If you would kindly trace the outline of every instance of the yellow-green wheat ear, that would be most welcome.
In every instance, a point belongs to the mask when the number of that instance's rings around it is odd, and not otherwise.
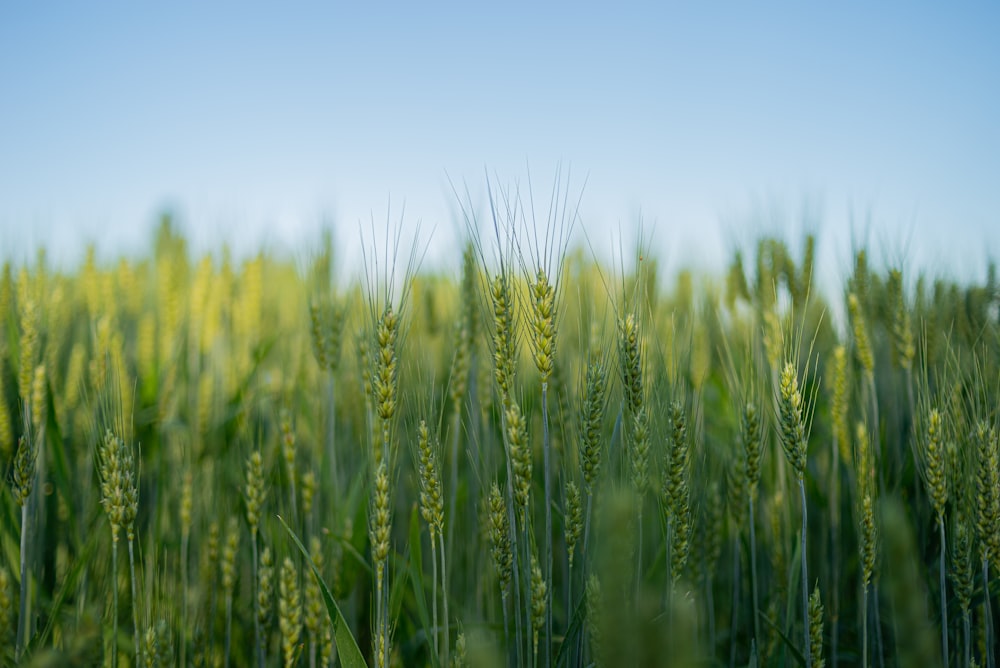
[[[35,449],[28,438],[23,435],[18,438],[18,446],[16,451],[13,472],[13,490],[15,500],[19,506],[24,507],[32,491],[37,458]]]
[[[868,333],[867,325],[858,296],[851,292],[848,296],[848,305],[855,343],[855,352],[859,362],[866,373],[871,375],[874,371],[874,355]]]
[[[492,560],[498,577],[502,597],[507,597],[512,574],[513,556],[510,535],[510,526],[505,503],[498,484],[493,481],[490,491],[488,500],[489,522],[489,532]]]
[[[790,361],[785,363],[780,378],[779,397],[779,418],[782,444],[787,458],[792,467],[797,479],[801,481],[805,473],[807,452],[807,437],[804,412],[806,407],[800,390],[795,365]]]
[[[744,453],[744,460],[743,473],[745,477],[746,489],[753,499],[756,499],[757,489],[761,474],[761,464],[763,445],[763,433],[758,406],[752,401],[748,401],[744,404],[741,419],[741,437]]]
[[[813,668],[824,668],[825,662],[823,655],[823,627],[824,607],[821,600],[819,587],[817,582],[809,599],[809,626],[810,654]]]
[[[670,511],[675,513],[683,502],[687,492],[687,478],[689,458],[689,453],[686,418],[684,407],[677,401],[672,401],[670,407],[670,424],[669,457],[666,475],[664,481],[664,491]]]
[[[240,543],[239,521],[233,516],[228,519],[224,546],[223,544],[220,564],[222,579],[222,585],[224,590],[227,594],[231,594],[235,585],[237,575],[236,560]]]
[[[851,462],[850,443],[850,436],[848,422],[849,400],[848,360],[846,349],[843,345],[839,345],[834,348],[833,361],[833,395],[831,409],[831,426],[835,443],[839,456],[843,462],[847,463]]]
[[[503,407],[507,410],[511,401],[516,363],[516,329],[514,319],[515,306],[509,278],[506,274],[500,273],[490,282],[490,294],[493,311],[494,331],[493,335],[494,347],[494,374]]]
[[[181,497],[179,515],[181,526],[181,531],[183,536],[189,536],[192,524],[193,500],[193,478],[190,470],[186,470],[182,478]]]
[[[389,501],[389,481],[384,461],[377,469],[373,481],[373,497],[370,522],[370,536],[372,557],[376,572],[378,582],[381,583],[384,579],[390,544],[389,544],[391,524]]]
[[[142,645],[143,649],[143,655],[145,658],[144,664],[148,666],[158,666],[163,665],[156,660],[161,653],[161,640],[158,635],[156,626],[152,625],[148,627],[143,635]]]
[[[30,402],[32,395],[32,381],[39,350],[39,321],[38,304],[34,297],[30,278],[26,269],[22,268],[17,279],[17,299],[19,315],[20,335],[18,343],[19,354],[18,381],[18,388],[19,394],[23,401]]]
[[[281,567],[279,587],[279,627],[281,638],[283,665],[287,668],[292,668],[297,665],[298,658],[301,647],[299,643],[302,629],[302,610],[298,579],[298,574],[293,561],[286,556]]]
[[[764,345],[766,358],[771,368],[777,368],[781,358],[781,353],[783,346],[783,338],[781,321],[777,313],[773,309],[769,309],[764,312]]]
[[[47,407],[46,399],[47,395],[47,381],[46,366],[43,364],[39,364],[34,371],[32,382],[32,387],[30,404],[31,408],[32,425],[36,434],[40,434],[45,419]]]
[[[1000,496],[994,484],[995,479],[1000,480],[1000,474],[997,470],[996,431],[982,420],[977,426],[976,435],[976,487],[975,492],[976,528],[980,550],[981,560],[988,563],[992,562],[998,557],[994,547],[1000,547],[994,537],[1000,516]]]
[[[583,513],[581,497],[579,489],[574,482],[568,481],[565,486],[565,537],[569,569],[573,568],[575,547],[581,535],[583,527]]]
[[[533,632],[533,644],[535,653],[537,653],[538,638],[545,622],[547,595],[547,584],[543,578],[542,571],[535,555],[531,555],[530,565],[531,575],[531,620]]]
[[[323,314],[321,305],[317,303],[313,303],[309,305],[310,325],[310,333],[313,346],[313,353],[320,368],[324,370],[327,368],[328,362],[326,354],[326,340],[323,324]]]
[[[649,483],[649,459],[650,443],[648,418],[645,407],[641,407],[632,417],[631,469],[633,485],[637,493],[641,496],[647,490]]]
[[[689,467],[690,453],[684,408],[679,401],[672,401],[670,411],[671,428],[670,445],[670,458],[665,477],[664,490],[671,529],[671,578],[675,584],[681,577],[690,552],[690,541],[692,520],[691,513],[689,479]]]
[[[321,371],[332,373],[336,371],[339,365],[340,355],[346,318],[346,309],[343,305],[327,299],[309,304],[310,326],[310,333],[312,344],[313,354]]]
[[[457,417],[461,412],[461,403],[468,390],[470,382],[475,382],[473,371],[474,359],[479,332],[479,271],[473,243],[468,243],[464,249],[460,291],[460,312],[455,323],[455,349],[452,361],[452,372],[449,382],[450,396]]]
[[[396,347],[399,323],[396,315],[391,307],[387,306],[378,321],[376,328],[376,357],[374,387],[377,408],[379,417],[384,421],[392,420],[396,410],[397,374],[398,361]]]
[[[124,463],[122,459],[123,450],[120,446],[120,441],[111,431],[107,429],[99,450],[99,467],[101,491],[101,500],[103,508],[108,517],[111,529],[113,542],[117,543],[124,523],[125,513],[125,478]]]
[[[418,446],[420,489],[420,505],[422,517],[428,524],[432,542],[443,533],[444,510],[442,486],[437,454],[432,446],[429,431],[425,421],[421,419],[418,429]]]
[[[270,546],[266,546],[262,550],[258,575],[257,608],[258,621],[261,627],[266,627],[270,622],[274,589],[274,561]]]
[[[14,435],[13,426],[10,413],[5,399],[6,393],[5,384],[3,378],[3,374],[0,374],[0,458],[4,461],[8,461],[14,450]],[[2,349],[0,351],[0,360],[4,357]]]
[[[135,521],[138,514],[139,496],[137,462],[132,448],[119,439],[119,445],[122,451],[123,471],[124,512],[123,521],[127,534],[127,539],[132,542],[135,538]]]
[[[246,484],[245,488],[246,502],[246,518],[252,536],[256,536],[266,495],[264,486],[263,463],[262,455],[259,450],[254,450],[248,458],[246,465]]]
[[[601,358],[592,356],[588,364],[585,380],[584,393],[580,415],[581,455],[581,463],[585,487],[588,493],[592,491],[599,475],[603,457],[601,443],[607,383],[607,373]]]
[[[279,415],[279,424],[282,456],[291,485],[294,488],[296,484],[296,436],[292,421],[291,412],[286,408],[281,408]]]
[[[306,575],[304,586],[304,625],[308,634],[310,646],[310,654],[313,659],[318,643],[321,639],[321,635],[326,617],[324,604],[319,584],[316,578]],[[324,559],[320,539],[313,535],[310,539],[310,558],[321,573],[324,567]]]
[[[508,432],[508,444],[513,472],[514,497],[518,520],[524,523],[529,502],[532,475],[532,456],[527,437],[527,424],[517,403],[512,401],[506,415],[506,420]]]
[[[862,573],[862,583],[864,587],[870,586],[875,568],[878,546],[878,535],[871,492],[865,491],[861,503],[861,551]]]
[[[929,410],[925,438],[925,480],[935,513],[939,517],[943,516],[948,498],[948,484],[946,472],[946,458],[944,450],[943,433],[944,426],[942,414],[937,408]]]
[[[459,632],[456,640],[455,649],[455,654],[452,660],[452,668],[463,668],[468,665],[467,646],[466,636],[464,632]]]
[[[310,470],[303,473],[301,480],[302,488],[301,493],[302,501],[303,515],[308,518],[312,512],[316,492],[317,482],[315,471]]]
[[[531,286],[532,299],[533,323],[534,360],[543,384],[547,383],[553,371],[553,362],[555,351],[555,322],[554,289],[543,269],[538,269],[535,280]]]
[[[888,289],[893,316],[891,330],[894,358],[902,369],[909,371],[912,367],[916,351],[912,327],[910,312],[907,308],[901,271],[897,269],[890,270]]]
[[[625,396],[626,407],[630,415],[636,415],[643,404],[642,351],[637,319],[634,314],[628,314],[618,322],[619,356],[620,369]]]

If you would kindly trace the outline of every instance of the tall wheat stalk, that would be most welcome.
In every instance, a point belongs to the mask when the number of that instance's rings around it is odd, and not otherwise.
[[[14,463],[13,484],[14,498],[21,510],[20,560],[20,589],[18,621],[15,642],[15,659],[20,660],[26,644],[28,631],[27,609],[28,597],[28,560],[27,556],[29,527],[29,503],[34,485],[37,454],[29,438],[22,435],[19,439]]]
[[[179,636],[180,654],[179,663],[181,668],[185,668],[187,661],[189,586],[189,552],[193,505],[193,489],[192,474],[189,468],[184,474],[182,481],[179,515],[181,530],[180,564],[181,568],[181,603]]]
[[[118,593],[118,545],[121,531],[125,524],[126,512],[126,463],[124,459],[124,449],[121,440],[108,428],[101,443],[98,456],[101,490],[101,502],[110,524],[112,539],[112,641],[111,654],[112,666],[117,666]]]
[[[587,366],[579,416],[579,432],[581,439],[581,466],[585,492],[587,501],[584,519],[583,544],[583,555],[587,556],[592,518],[592,509],[594,492],[601,470],[604,457],[601,432],[607,400],[607,372],[604,358],[592,353]]]
[[[546,583],[552,583],[552,493],[551,489],[552,469],[552,460],[548,402],[549,381],[553,372],[556,337],[555,290],[543,268],[539,268],[530,287],[531,293],[534,359],[540,378],[541,386],[543,437],[543,469],[545,515],[545,531],[543,543]],[[551,585],[545,589],[545,613],[546,665],[551,664],[552,626]]]
[[[247,522],[250,529],[252,561],[253,593],[254,611],[254,642],[256,661],[259,668],[263,668],[264,662],[263,632],[260,623],[259,595],[260,591],[260,568],[258,560],[258,535],[260,518],[266,496],[264,485],[263,466],[263,459],[259,450],[254,450],[247,459],[246,468],[245,500]]]
[[[229,665],[231,654],[232,632],[232,612],[235,582],[237,574],[236,567],[236,559],[238,552],[240,540],[239,523],[236,516],[230,516],[227,525],[225,540],[220,561],[221,577],[225,600],[224,667]]]
[[[19,335],[18,392],[22,403],[23,433],[19,438],[14,463],[13,488],[15,501],[20,508],[21,528],[19,555],[20,581],[19,613],[15,644],[15,658],[21,660],[30,632],[28,606],[29,598],[28,575],[28,542],[31,531],[30,514],[32,492],[35,487],[39,447],[42,443],[32,428],[44,411],[44,406],[35,404],[35,391],[36,361],[39,355],[39,305],[32,293],[32,282],[26,269],[22,268],[16,281]],[[44,366],[39,366],[40,370],[44,379]],[[44,402],[44,392],[41,397]]]
[[[744,458],[744,472],[746,479],[746,485],[748,517],[752,599],[753,641],[759,645],[761,639],[759,618],[760,610],[759,602],[756,537],[755,506],[761,473],[761,461],[763,449],[763,427],[759,415],[759,407],[751,400],[744,404],[741,419],[741,438],[743,442]]]
[[[944,667],[948,667],[948,627],[947,604],[946,569],[947,544],[946,540],[945,513],[949,490],[944,439],[944,425],[943,416],[937,408],[931,408],[927,414],[925,432],[923,436],[923,476],[933,508],[940,537],[939,575],[941,619],[941,645]]]
[[[373,377],[373,388],[376,410],[381,428],[380,441],[374,448],[373,457],[374,465],[372,503],[369,520],[373,564],[376,575],[376,616],[375,645],[376,665],[382,667],[389,666],[390,640],[388,569],[389,544],[391,524],[388,465],[392,458],[393,444],[392,438],[394,418],[398,407],[398,351],[399,319],[392,307],[386,303],[375,324],[375,359]]]
[[[643,375],[644,356],[638,320],[634,313],[630,313],[618,319],[619,370],[624,392],[622,418],[623,430],[630,467],[632,485],[636,491],[637,521],[637,537],[635,587],[637,597],[642,582],[643,516],[644,495],[649,481],[649,443],[648,416],[645,409]]]
[[[876,491],[874,467],[867,427],[863,422],[858,422],[856,430],[856,478],[858,485],[858,508],[860,560],[862,572],[862,589],[861,624],[862,632],[862,667],[867,668],[869,652],[868,634],[869,630],[868,613],[868,604],[877,553],[878,533],[875,515],[875,497]]]
[[[444,520],[444,504],[439,462],[436,448],[432,445],[429,430],[425,421],[421,420],[417,430],[420,488],[420,507],[422,516],[429,528],[432,559],[432,624],[437,654],[446,660],[449,641],[448,628],[449,624],[447,591],[444,584],[445,576],[445,552],[443,548]],[[437,614],[438,606],[438,559],[440,555],[441,576],[444,613],[444,649],[442,654]],[[439,544],[441,549],[438,555]]]
[[[491,487],[487,502],[489,517],[489,533],[491,548],[491,556],[498,579],[501,595],[501,604],[503,621],[504,641],[510,643],[510,635],[507,603],[512,575],[514,555],[511,540],[511,529],[506,506],[498,484],[494,482]]]
[[[992,609],[990,591],[990,564],[995,562],[1000,553],[1000,438],[995,426],[983,424],[979,427],[976,443],[977,466],[976,471],[976,531],[978,537],[984,596],[983,600],[984,614],[986,661],[987,668],[995,666]]]
[[[122,460],[124,464],[124,497],[125,505],[124,522],[128,545],[132,611],[133,623],[133,635],[136,663],[142,663],[142,649],[140,638],[138,587],[135,560],[135,521],[138,510],[138,473],[135,458],[131,448],[121,441],[120,446],[123,453]]]
[[[677,399],[670,403],[670,433],[667,464],[664,479],[664,496],[666,500],[670,578],[668,582],[667,598],[669,602],[674,589],[681,578],[688,558],[690,548],[691,516],[689,481],[690,451],[687,432],[687,420],[684,407]]]
[[[783,449],[795,475],[800,494],[802,523],[800,536],[802,609],[805,640],[803,647],[806,668],[811,668],[812,662],[808,624],[809,614],[809,602],[807,558],[807,500],[804,481],[807,459],[807,445],[814,401],[806,401],[801,393],[795,365],[790,361],[786,361],[781,373],[779,386],[777,392],[780,432]]]

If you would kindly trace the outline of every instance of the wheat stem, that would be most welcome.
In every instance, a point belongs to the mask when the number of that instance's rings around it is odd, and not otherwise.
[[[19,613],[16,640],[15,656],[19,661],[22,656],[26,644],[27,628],[28,578],[27,573],[27,555],[29,524],[28,504],[24,503],[21,507],[20,567],[20,586]]]
[[[948,668],[949,662],[948,637],[947,594],[946,585],[946,536],[945,523],[943,514],[938,514],[938,521],[941,542],[939,578],[941,607],[941,615],[942,655],[944,668]]]
[[[734,528],[732,532],[733,558],[732,593],[732,608],[730,632],[730,659],[729,664],[730,668],[734,668],[736,662],[737,640],[737,636],[739,625],[739,617],[741,578],[740,570],[741,561],[738,529]]]
[[[252,569],[253,585],[253,598],[254,602],[253,609],[255,641],[254,644],[254,653],[256,657],[258,668],[263,668],[264,664],[264,654],[262,638],[262,631],[260,617],[260,594],[259,571],[257,537],[257,532],[256,527],[251,527],[251,534]]]
[[[433,528],[430,533],[430,540],[432,559],[432,624],[433,644],[435,652],[439,657],[441,653],[440,642],[440,630],[438,626],[437,581],[438,583],[437,566],[437,542],[434,535]]]
[[[754,634],[753,642],[758,645],[761,639],[759,618],[760,612],[759,608],[758,577],[756,551],[756,536],[755,521],[754,500],[752,494],[748,497],[748,506],[749,514],[748,521],[749,525],[751,573],[752,605],[753,630]]]
[[[117,647],[118,625],[118,582],[117,575],[118,571],[117,558],[117,539],[112,542],[112,593],[113,597],[112,614],[112,639],[111,643],[112,661],[112,668],[117,668]]]
[[[182,590],[180,631],[179,632],[180,658],[179,665],[183,668],[186,666],[187,632],[188,594],[188,585],[189,579],[187,562],[189,549],[189,536],[186,530],[182,536],[181,545],[181,583]]]
[[[862,631],[862,668],[868,668],[868,658],[869,654],[868,647],[868,611],[869,587],[867,583],[863,583],[862,590],[862,615],[861,619]]]
[[[545,552],[545,580],[549,585],[545,592],[546,601],[545,624],[545,666],[551,664],[552,632],[552,608],[550,599],[552,594],[552,506],[551,483],[551,448],[547,399],[548,395],[548,382],[542,382],[543,459],[544,475],[545,528],[544,548]]]
[[[507,461],[508,476],[507,485],[507,510],[508,516],[511,520],[509,526],[511,549],[513,556],[513,566],[512,570],[514,585],[514,619],[515,625],[517,665],[524,665],[524,658],[522,653],[524,645],[521,611],[521,590],[520,586],[521,572],[521,558],[518,548],[517,514],[514,510],[514,503],[513,476],[510,458],[508,456]]]
[[[130,535],[128,541],[129,562],[131,591],[131,596],[133,623],[133,637],[135,649],[136,662],[137,666],[142,664],[142,656],[139,632],[139,608],[137,596],[137,584],[134,555],[134,539]]]
[[[441,579],[444,622],[444,646],[443,659],[444,665],[449,665],[448,661],[450,650],[450,627],[448,607],[447,572],[445,559],[444,538],[443,533],[439,531],[438,534],[440,559],[441,561]]]
[[[811,644],[809,630],[809,598],[807,564],[807,502],[803,477],[799,477],[798,481],[802,510],[801,542],[800,546],[801,554],[801,585],[803,605],[803,621],[805,629],[805,642],[803,648],[806,668],[811,668],[812,664]]]
[[[965,668],[969,668],[971,661],[971,621],[969,608],[968,608],[963,611],[963,630],[964,652],[964,660],[963,664]]]
[[[986,634],[986,646],[987,668],[992,668],[995,664],[995,660],[993,656],[993,641],[991,599],[989,592],[989,560],[984,558],[982,564],[984,595],[983,599]]]

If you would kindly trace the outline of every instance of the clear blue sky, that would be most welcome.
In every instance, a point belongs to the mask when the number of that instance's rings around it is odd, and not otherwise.
[[[82,241],[93,239],[109,254],[143,248],[157,211],[171,204],[202,248],[226,238],[239,247],[265,242],[300,252],[326,218],[348,250],[358,243],[358,221],[392,216],[433,233],[431,259],[447,257],[457,227],[448,176],[480,198],[486,168],[504,181],[523,180],[529,164],[536,191],[547,191],[558,163],[572,171],[572,189],[583,185],[582,226],[601,248],[612,238],[605,226],[633,230],[640,213],[661,255],[671,263],[716,262],[755,231],[780,231],[797,240],[805,217],[831,256],[844,262],[852,225],[877,247],[904,248],[925,266],[948,269],[960,259],[981,271],[987,254],[1000,252],[1000,16],[997,3],[957,6],[947,3],[648,3],[620,7],[543,3],[285,3],[217,2],[108,3],[10,1],[0,4],[0,243],[6,256],[44,242],[55,257],[77,259]]]

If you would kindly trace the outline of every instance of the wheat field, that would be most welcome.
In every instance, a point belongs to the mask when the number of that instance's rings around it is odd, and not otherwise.
[[[913,266],[881,266],[859,247],[841,285],[814,284],[815,241],[766,238],[735,253],[725,274],[665,273],[646,248],[626,249],[611,267],[568,243],[558,223],[540,240],[502,219],[471,229],[458,273],[437,272],[406,252],[371,248],[361,277],[337,280],[337,250],[326,236],[304,260],[260,253],[237,261],[225,249],[195,257],[171,220],[164,219],[145,255],[101,262],[94,247],[71,273],[51,269],[42,250],[28,263],[5,261],[0,278],[0,457],[4,474],[0,508],[0,663],[39,666],[808,666],[996,666],[996,564],[1000,556],[1000,285],[991,265],[982,282],[941,279]]]

